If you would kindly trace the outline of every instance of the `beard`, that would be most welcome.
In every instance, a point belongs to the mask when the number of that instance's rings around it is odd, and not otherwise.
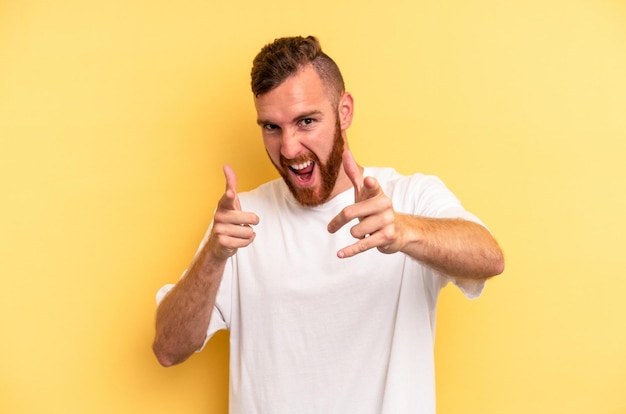
[[[288,165],[293,164],[294,160],[289,160],[280,155],[280,168],[274,164],[295,199],[303,206],[318,206],[328,201],[334,188],[341,167],[343,162],[342,158],[344,150],[344,142],[341,131],[339,121],[337,118],[332,149],[325,163],[322,163],[316,154],[311,153],[300,157],[294,161],[297,163],[313,159],[315,166],[320,172],[321,184],[314,188],[305,188],[299,187],[293,182],[293,178],[289,174],[289,169]]]

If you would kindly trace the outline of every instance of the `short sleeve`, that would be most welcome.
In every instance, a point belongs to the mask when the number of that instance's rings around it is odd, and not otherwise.
[[[485,279],[464,279],[456,278],[440,274],[442,282],[441,288],[445,287],[449,282],[451,282],[460,289],[466,298],[471,299],[476,299],[480,297],[484,289],[485,285]]]
[[[402,200],[394,200],[394,206],[398,204],[413,214],[437,218],[457,218],[471,221],[486,227],[476,216],[466,210],[458,199],[437,176],[416,174],[401,180],[399,188],[401,194],[407,194]],[[451,282],[457,286],[468,299],[474,299],[479,297],[484,289],[485,285],[485,279],[476,280],[456,278],[438,273],[441,289]]]

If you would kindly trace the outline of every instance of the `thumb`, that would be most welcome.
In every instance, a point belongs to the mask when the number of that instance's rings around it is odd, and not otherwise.
[[[346,174],[352,183],[354,187],[355,191],[355,197],[358,197],[363,186],[363,177],[361,171],[352,154],[350,150],[346,150],[343,155],[343,167]]]

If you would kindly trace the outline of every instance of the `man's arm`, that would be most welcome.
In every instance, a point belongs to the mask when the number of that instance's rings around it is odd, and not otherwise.
[[[205,247],[198,255],[188,270],[186,275],[166,295],[158,306],[156,320],[156,331],[153,346],[153,350],[160,364],[167,367],[183,362],[191,355],[202,346],[205,339],[218,288],[221,280],[226,261],[211,258]]]
[[[395,226],[402,241],[400,251],[444,274],[452,277],[477,279],[490,277],[502,273],[504,269],[504,261],[502,252],[495,240],[486,228],[477,223],[462,219],[441,219],[407,215],[395,213]],[[394,242],[390,239],[390,246],[393,252]],[[381,251],[388,253],[388,247],[383,247]]]
[[[338,251],[339,258],[350,257],[375,247],[380,251],[388,254],[402,252],[446,275],[461,278],[486,278],[502,273],[504,266],[503,254],[496,241],[484,227],[476,223],[461,219],[442,219],[408,215],[395,212],[390,199],[385,195],[377,181],[371,177],[363,178],[361,170],[349,152],[344,153],[344,169],[355,187],[355,204],[346,207],[329,223],[328,230],[333,233],[353,219],[359,219],[359,223],[351,228],[351,234],[359,241]]]
[[[158,307],[156,319],[156,330],[153,349],[158,361],[164,366],[170,366],[183,362],[194,352],[201,347],[204,341],[227,259],[234,254],[238,248],[247,246],[254,240],[255,234],[251,226],[258,224],[259,220],[254,213],[242,212],[236,190],[236,175],[229,166],[225,166],[226,190],[218,204],[209,238],[193,261],[186,274],[163,299]]]

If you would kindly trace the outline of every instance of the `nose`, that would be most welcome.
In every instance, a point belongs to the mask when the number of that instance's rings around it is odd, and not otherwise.
[[[302,146],[299,140],[298,135],[296,131],[290,130],[284,130],[281,138],[281,152],[282,156],[288,159],[295,159],[302,151]]]

